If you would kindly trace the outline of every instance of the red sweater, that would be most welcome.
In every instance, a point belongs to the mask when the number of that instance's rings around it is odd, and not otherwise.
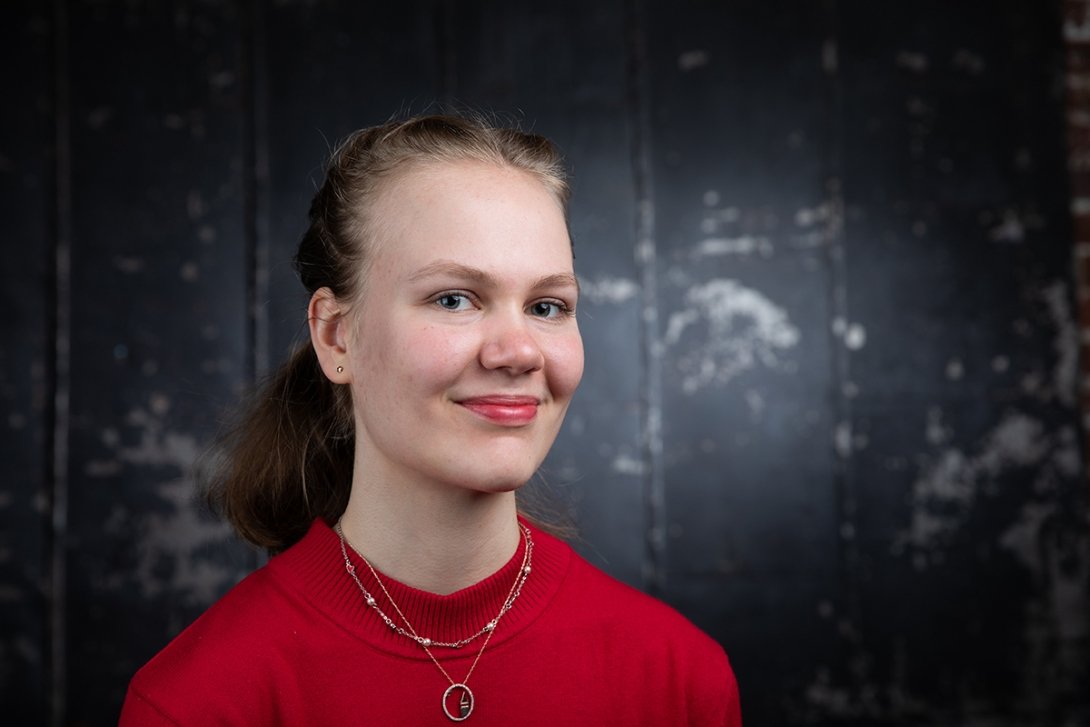
[[[121,725],[451,725],[440,705],[449,683],[418,644],[389,630],[345,571],[337,535],[319,520],[302,540],[238,584],[133,677],[121,716]],[[468,683],[476,702],[465,724],[471,727],[553,725],[739,726],[741,722],[736,682],[722,648],[671,608],[601,573],[557,539],[531,527],[534,543],[532,571],[512,609],[502,618]],[[386,588],[420,634],[450,642],[472,634],[497,614],[522,564],[522,545],[507,566],[478,584],[445,597],[424,592],[383,577]],[[463,679],[482,643],[480,639],[460,649],[432,648],[433,653],[455,681]],[[398,620],[366,566],[349,550],[360,579],[389,616]]]

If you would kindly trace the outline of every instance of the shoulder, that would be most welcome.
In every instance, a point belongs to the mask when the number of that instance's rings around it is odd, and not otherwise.
[[[567,588],[576,593],[589,607],[581,611],[586,616],[602,622],[599,626],[612,630],[650,630],[670,637],[673,643],[685,648],[714,655],[723,652],[722,647],[673,607],[607,574],[573,553]]]
[[[724,648],[673,607],[608,575],[573,553],[568,576],[556,605],[585,647],[598,652],[634,683],[646,679],[648,687],[671,700],[689,716],[682,724],[741,725],[738,688],[732,668]]]
[[[178,712],[187,699],[200,695],[202,699],[240,678],[245,679],[253,672],[254,650],[261,648],[260,632],[273,620],[277,599],[266,572],[262,569],[250,575],[214,604],[138,671],[130,683],[125,712],[133,713],[136,708],[157,710],[165,720],[185,721],[184,709]]]
[[[126,719],[141,714],[158,714],[163,724],[205,724],[212,715],[222,724],[246,724],[274,701],[283,654],[291,652],[304,624],[313,617],[306,605],[278,582],[274,569],[267,566],[251,574],[222,597],[137,672],[130,683],[122,716],[121,725],[146,723],[144,718]]]

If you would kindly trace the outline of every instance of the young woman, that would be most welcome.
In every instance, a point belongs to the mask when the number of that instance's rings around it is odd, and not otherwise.
[[[595,570],[564,544],[518,516],[514,492],[530,479],[552,444],[582,374],[584,354],[574,312],[579,294],[566,220],[567,186],[558,154],[547,139],[459,117],[427,115],[356,132],[337,150],[310,212],[311,223],[295,262],[310,296],[310,340],[273,379],[235,432],[212,496],[243,537],[275,554],[268,564],[240,583],[136,674],[129,688],[121,725],[439,725],[462,721],[475,725],[741,725],[736,683],[723,650],[675,611]]]

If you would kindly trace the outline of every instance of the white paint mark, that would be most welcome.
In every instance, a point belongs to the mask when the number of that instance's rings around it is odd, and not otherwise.
[[[845,346],[851,350],[858,350],[864,347],[866,342],[866,329],[862,324],[850,322],[841,316],[836,316],[831,320],[830,325],[832,334],[843,341]]]
[[[1069,18],[1065,20],[1063,28],[1064,38],[1068,43],[1079,44],[1090,42],[1090,15],[1084,15],[1082,22],[1077,22],[1073,19]]]
[[[928,409],[925,431],[926,440],[932,445],[937,446],[943,445],[950,439],[951,433],[950,429],[945,425],[941,408],[934,406]]]
[[[995,242],[1018,243],[1024,241],[1025,235],[1025,225],[1016,210],[1009,209],[1004,211],[1002,219],[999,224],[995,226],[990,230],[989,235],[990,239]]]
[[[909,526],[895,538],[894,553],[901,552],[906,546],[927,551],[932,555],[954,535],[968,518],[977,499],[983,494],[990,494],[998,477],[1006,471],[1022,468],[1035,472],[1035,477],[1052,477],[1042,469],[1042,463],[1054,464],[1050,458],[1057,449],[1056,438],[1048,436],[1041,421],[1016,412],[1007,414],[986,436],[975,454],[970,455],[956,448],[947,448],[937,455],[914,483],[911,498],[912,516]]]
[[[171,598],[189,605],[206,604],[235,580],[236,574],[228,567],[210,562],[201,554],[232,539],[227,524],[200,517],[194,485],[188,478],[198,451],[197,442],[191,435],[165,431],[160,416],[169,411],[169,398],[163,395],[154,395],[150,411],[141,409],[130,411],[126,417],[126,424],[142,431],[139,443],[132,447],[119,446],[115,453],[120,463],[137,466],[151,466],[149,474],[171,469],[178,474],[154,485],[156,493],[170,507],[150,513],[138,523],[139,544],[135,551],[139,558],[131,574],[137,581],[145,598],[169,593]],[[129,588],[126,580],[106,584],[118,588]]]
[[[745,394],[745,399],[751,413],[754,417],[758,417],[764,412],[766,405],[763,397],[759,391],[754,389],[748,389]]]
[[[795,222],[797,226],[803,227],[807,227],[826,222],[829,218],[831,213],[830,205],[826,204],[822,204],[812,208],[801,208],[795,212]]]
[[[835,73],[838,69],[838,46],[835,39],[827,39],[823,42],[822,49],[822,67],[825,72],[830,74]]]
[[[1055,333],[1053,348],[1057,355],[1057,360],[1053,374],[1054,391],[1060,402],[1070,407],[1075,407],[1076,401],[1079,351],[1078,328],[1075,322],[1070,308],[1067,287],[1063,282],[1057,281],[1042,291],[1052,322]]]
[[[643,461],[628,454],[618,454],[614,459],[611,465],[612,469],[615,473],[639,476],[645,473],[645,465]]]
[[[842,459],[846,459],[850,457],[852,450],[852,423],[844,421],[837,424],[834,430],[833,441],[834,448],[838,456]]]
[[[997,373],[1004,373],[1010,368],[1010,359],[1006,356],[1000,355],[993,358],[992,363],[992,370]]]
[[[706,207],[714,207],[719,204],[720,198],[718,191],[714,190],[707,190],[703,196],[703,202]]]
[[[639,286],[634,280],[622,278],[604,276],[594,279],[580,278],[580,297],[597,304],[619,304],[635,298],[639,291]]]
[[[690,308],[671,314],[663,340],[667,346],[677,344],[687,329],[702,322],[707,324],[707,332],[695,345],[680,354],[677,363],[683,375],[682,389],[690,394],[709,384],[724,385],[743,372],[761,366],[773,369],[784,365],[780,353],[797,345],[800,337],[799,331],[790,321],[785,311],[759,292],[729,279],[715,279],[705,284],[692,287],[685,298]]]
[[[844,341],[847,348],[851,350],[859,350],[864,347],[866,340],[866,334],[865,329],[861,324],[853,323],[847,329],[844,336]]]
[[[678,58],[678,66],[681,71],[688,72],[705,66],[709,63],[710,57],[707,51],[703,50],[692,50],[680,54]]]
[[[964,366],[960,359],[954,358],[948,361],[945,368],[945,374],[946,378],[952,381],[957,381],[962,379],[964,375]]]
[[[1090,214],[1090,197],[1082,196],[1076,196],[1071,200],[1070,210],[1073,215],[1080,216]],[[1078,246],[1077,252],[1080,257],[1085,257],[1089,255],[1086,243],[1083,243]]]
[[[744,235],[739,237],[729,238],[708,238],[698,243],[693,255],[698,258],[713,256],[730,255],[746,255],[758,252],[767,258],[775,251],[771,242],[767,237]]]

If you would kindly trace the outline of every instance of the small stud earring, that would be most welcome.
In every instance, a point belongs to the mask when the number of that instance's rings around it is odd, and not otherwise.
[[[342,366],[337,366],[336,370],[338,374],[339,373],[343,373],[344,369],[344,367]]]

